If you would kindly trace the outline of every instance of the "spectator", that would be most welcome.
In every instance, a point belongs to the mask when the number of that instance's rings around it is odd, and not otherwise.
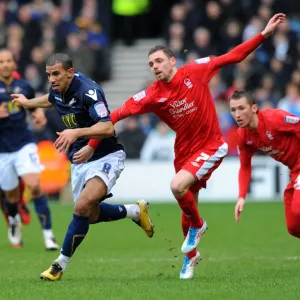
[[[145,140],[145,136],[142,130],[139,128],[137,119],[134,117],[129,117],[124,121],[125,127],[125,129],[118,134],[118,135],[120,141],[123,145],[125,149],[126,153],[126,157],[130,159],[136,159],[140,158],[140,153]]]
[[[158,161],[171,161],[175,158],[174,151],[175,133],[169,129],[169,127],[163,122],[159,122],[156,127],[149,133],[141,151],[141,159],[143,162]]]

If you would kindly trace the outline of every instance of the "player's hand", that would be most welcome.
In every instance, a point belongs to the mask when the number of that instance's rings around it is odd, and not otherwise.
[[[9,116],[9,114],[7,110],[6,105],[5,103],[1,103],[0,108],[0,118],[5,118]]]
[[[83,163],[89,160],[92,156],[94,152],[94,150],[91,146],[87,145],[86,145],[78,151],[73,155],[73,162],[77,164]]]
[[[34,123],[35,128],[43,128],[47,123],[47,121],[44,110],[41,108],[37,108],[31,113]]]
[[[78,136],[77,131],[76,129],[67,129],[61,132],[56,132],[59,136],[56,140],[54,144],[55,148],[60,152],[64,152],[67,153],[72,143],[73,143],[77,140]]]
[[[29,102],[29,100],[22,94],[11,94],[11,96],[13,100],[13,102],[17,102],[17,103],[25,108],[28,108]]]
[[[273,34],[276,28],[279,24],[284,22],[286,18],[286,15],[282,13],[277,13],[279,14],[275,14],[269,21],[267,25],[263,31],[262,32],[262,33],[266,38]]]
[[[235,217],[236,223],[238,223],[240,219],[241,214],[243,210],[245,203],[245,199],[243,198],[239,198],[235,207]]]

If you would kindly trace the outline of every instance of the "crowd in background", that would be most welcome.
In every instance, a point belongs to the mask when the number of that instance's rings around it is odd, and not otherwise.
[[[236,155],[237,151],[236,144],[236,126],[228,108],[228,101],[234,90],[245,89],[250,90],[255,98],[260,109],[269,108],[281,108],[300,117],[300,1],[286,0],[263,0],[259,1],[235,0],[216,0],[204,1],[182,0],[174,4],[164,22],[162,35],[168,45],[176,55],[178,67],[201,57],[222,55],[241,43],[248,40],[255,35],[262,31],[268,21],[274,13],[283,12],[287,14],[287,21],[279,27],[275,34],[268,39],[258,49],[239,64],[223,68],[209,83],[210,90],[216,105],[220,126],[224,137],[229,146],[229,155]],[[136,151],[135,156],[144,159],[144,152],[149,153],[149,146],[153,151],[153,158],[161,149],[163,154],[166,144],[161,144],[160,139],[164,136],[158,126],[151,130],[140,153]],[[143,117],[138,119],[136,128],[132,129],[132,121],[127,122],[125,131],[129,137],[129,132],[134,132],[135,139],[141,139],[141,131],[146,135],[144,122]],[[153,141],[153,136],[157,138],[156,143],[148,142],[148,138]],[[171,155],[166,155],[166,159],[172,159]],[[128,145],[131,141],[123,141]]]
[[[228,109],[228,100],[235,89],[250,89],[257,100],[260,109],[278,107],[300,116],[300,1],[290,0],[199,0],[169,1],[143,0],[143,4],[147,3],[147,8],[143,13],[146,18],[140,18],[141,24],[147,25],[148,36],[162,36],[167,44],[175,53],[179,67],[184,64],[198,58],[223,54],[262,31],[267,22],[274,13],[283,12],[287,14],[287,22],[281,25],[272,37],[241,63],[224,68],[211,81],[209,85],[218,113],[220,125],[225,139],[229,144],[229,155],[236,155],[235,137],[236,127]],[[13,0],[0,2],[0,46],[12,50],[17,60],[21,76],[31,84],[38,94],[47,92],[48,86],[45,71],[45,60],[51,54],[58,51],[70,54],[77,69],[98,82],[109,80],[111,74],[110,61],[110,49],[115,38],[128,38],[128,32],[120,30],[121,18],[108,18],[115,1],[79,0],[60,0],[55,1],[37,0]],[[140,158],[145,161],[154,160],[173,160],[173,148],[175,134],[152,115],[145,115],[137,118],[133,117],[125,121],[123,130],[117,134],[125,145],[128,158]],[[54,134],[61,125],[56,115],[50,109],[48,127],[36,138],[56,139]],[[134,44],[134,36],[130,36],[130,40],[125,43],[129,46]],[[135,26],[138,30],[137,37],[141,37],[141,26]],[[136,20],[126,16],[125,20]],[[160,17],[154,22],[154,17]]]

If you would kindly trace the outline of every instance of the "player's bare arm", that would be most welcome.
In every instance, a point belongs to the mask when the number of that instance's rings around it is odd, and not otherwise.
[[[240,220],[241,214],[244,208],[245,203],[245,199],[243,198],[238,198],[238,200],[235,207],[235,219],[237,224]]]
[[[92,147],[89,144],[83,147],[73,155],[73,162],[77,164],[83,163],[89,160],[92,156],[94,152],[94,148]],[[100,142],[102,140],[96,140]],[[97,141],[95,140],[90,140],[93,141]]]
[[[58,150],[59,152],[63,151],[67,152],[69,149],[72,143],[73,143],[79,138],[86,138],[101,139],[109,137],[114,135],[114,129],[112,124],[109,120],[109,122],[99,122],[94,125],[90,127],[83,128],[67,129],[62,132],[56,132],[59,136],[55,142],[54,145]]]
[[[49,108],[53,106],[53,105],[48,99],[49,94],[48,94],[38,97],[29,100],[22,94],[11,94],[12,99],[13,97],[13,102],[17,102],[17,103],[25,108],[29,109],[40,108]]]

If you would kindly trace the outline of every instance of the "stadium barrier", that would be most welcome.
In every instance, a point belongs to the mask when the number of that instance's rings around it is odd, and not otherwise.
[[[139,161],[131,160],[127,160],[125,169],[118,180],[112,191],[115,196],[109,201],[118,202],[131,202],[141,198],[154,202],[175,202],[170,190],[170,182],[174,174],[172,162],[159,162],[143,163]],[[283,192],[289,180],[289,170],[281,164],[266,156],[254,156],[252,160],[252,175],[249,196],[253,201],[273,201],[279,198],[282,198]],[[207,185],[207,189],[200,190],[200,196],[201,202],[207,201],[224,202],[236,201],[238,193],[238,179],[239,159],[236,157],[227,157],[216,171],[212,175]]]

